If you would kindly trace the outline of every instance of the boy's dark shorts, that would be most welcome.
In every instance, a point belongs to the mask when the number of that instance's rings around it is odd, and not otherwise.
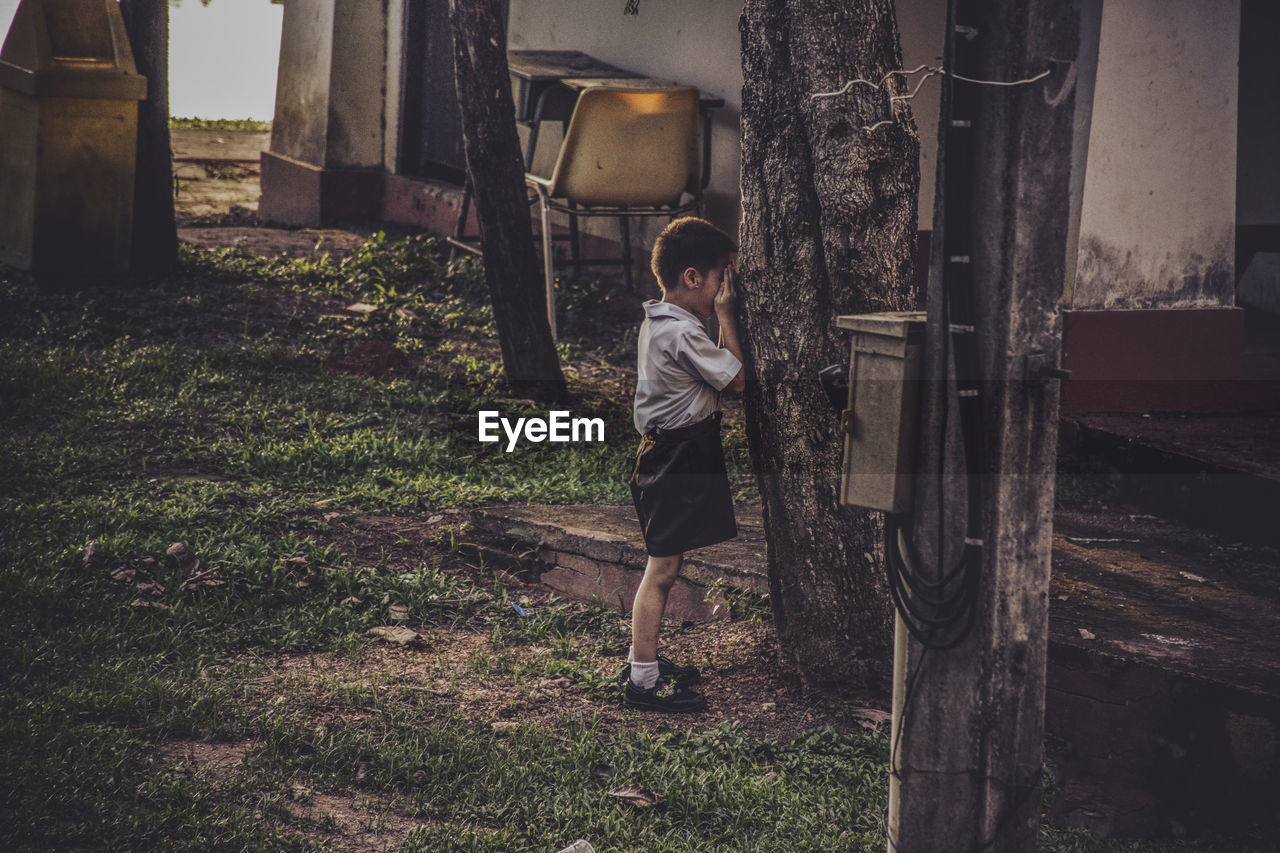
[[[635,465],[629,482],[648,554],[652,556],[669,556],[731,539],[738,535],[720,436],[721,413],[717,412],[696,424],[671,430],[655,429],[642,436]]]

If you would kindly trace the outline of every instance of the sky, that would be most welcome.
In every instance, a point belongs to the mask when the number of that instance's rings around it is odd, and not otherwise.
[[[214,0],[206,7],[197,0],[182,0],[181,4],[170,8],[170,115],[186,117],[271,120],[274,110],[274,99],[283,7],[264,0]],[[20,0],[0,0],[0,30],[7,33]]]

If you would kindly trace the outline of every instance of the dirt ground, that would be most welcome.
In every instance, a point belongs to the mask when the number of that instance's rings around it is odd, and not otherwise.
[[[260,226],[257,222],[261,170],[260,153],[269,143],[269,133],[256,131],[216,131],[193,129],[171,130],[171,146],[174,154],[175,212],[181,241],[205,248],[240,248],[257,254],[296,257],[324,252],[339,256],[359,245],[373,233],[374,228],[281,228]]]

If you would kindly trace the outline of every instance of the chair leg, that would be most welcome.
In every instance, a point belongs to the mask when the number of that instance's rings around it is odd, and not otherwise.
[[[545,286],[546,292],[547,316],[553,342],[557,341],[552,238],[550,219],[550,201],[547,195],[540,193],[541,205],[541,220]]]
[[[629,220],[626,215],[619,217],[621,229],[623,257],[623,276],[625,286],[628,292],[634,292],[634,287],[632,265],[632,255]]]
[[[469,175],[465,179],[453,236],[456,243],[451,244],[449,262],[455,260],[459,248],[457,244],[464,243],[466,226],[469,214],[473,191],[471,179]]]
[[[574,276],[580,276],[582,271],[580,261],[581,256],[580,243],[580,233],[578,223],[578,217],[570,212],[569,219],[570,253],[571,261],[574,268]],[[576,210],[577,206],[575,202],[569,201],[568,205],[571,210]]]

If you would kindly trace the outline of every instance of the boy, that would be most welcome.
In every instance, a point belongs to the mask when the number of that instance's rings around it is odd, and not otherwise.
[[[744,385],[741,350],[735,324],[734,257],[736,246],[726,234],[704,220],[688,216],[669,223],[654,244],[651,265],[664,297],[644,303],[646,315],[638,338],[638,377],[633,420],[642,437],[630,484],[649,558],[633,606],[632,647],[624,674],[623,703],[639,709],[683,712],[702,710],[706,698],[687,687],[700,677],[696,667],[677,665],[657,655],[657,639],[669,591],[677,578],[684,552],[734,538],[737,532],[720,439],[719,392],[740,393]],[[711,340],[703,323],[714,315],[719,322],[721,346]]]

